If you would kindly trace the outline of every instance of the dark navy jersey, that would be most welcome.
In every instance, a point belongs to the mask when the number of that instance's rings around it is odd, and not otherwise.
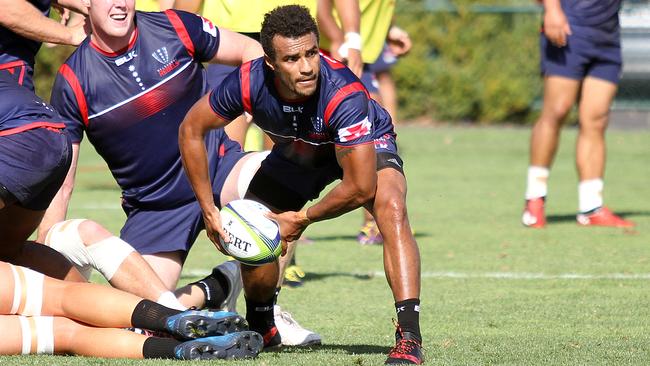
[[[0,70],[8,69],[22,85],[24,80],[32,78],[36,54],[41,46],[41,42],[25,38],[4,27],[0,26]],[[42,12],[46,17],[49,16],[51,0],[29,0],[29,2]],[[31,80],[27,80],[25,84],[32,85]]]
[[[609,43],[613,42],[618,43],[620,38],[619,13],[622,0],[561,0],[562,8],[568,20],[573,34],[577,36],[601,41]]]
[[[201,62],[211,60],[219,48],[219,30],[207,20],[195,14],[173,10],[152,13],[136,12],[136,33],[127,48],[115,53],[107,53],[99,49],[88,37],[60,68],[52,92],[52,105],[68,120],[66,130],[74,144],[82,139],[84,131],[99,154],[103,157],[122,190],[125,201],[132,206],[146,208],[161,208],[182,204],[195,198],[182,167],[178,145],[178,129],[187,111],[208,90]],[[219,158],[219,151],[223,152],[232,146],[221,143],[233,144],[220,130],[211,132],[206,141],[210,157],[210,170],[213,180]]]
[[[32,92],[16,84],[15,80],[5,73],[0,73],[0,115],[0,136],[3,136],[18,133],[27,130],[42,127],[47,127],[59,129],[63,129],[65,125],[62,118],[51,106],[44,102]]]
[[[392,121],[388,113],[376,102],[369,97],[368,93],[357,77],[344,65],[324,55],[320,55],[321,59],[318,87],[314,95],[300,101],[284,101],[276,90],[274,73],[265,63],[262,57],[243,65],[224,80],[222,84],[211,91],[210,104],[216,114],[227,120],[232,120],[245,111],[252,115],[254,122],[275,141],[274,150],[293,162],[305,167],[314,168],[335,165],[334,145],[351,146],[370,143],[386,134],[394,135]]]

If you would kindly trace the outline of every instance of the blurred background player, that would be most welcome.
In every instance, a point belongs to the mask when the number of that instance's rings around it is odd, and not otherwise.
[[[292,5],[277,8],[266,15],[262,26],[261,40],[266,56],[244,64],[218,87],[194,105],[181,125],[179,142],[184,164],[202,210],[209,236],[223,252],[217,237],[226,238],[211,191],[211,182],[206,171],[205,135],[211,130],[221,128],[245,111],[251,114],[255,122],[275,140],[273,150],[264,160],[250,183],[246,196],[264,203],[276,213],[268,215],[279,222],[284,250],[287,243],[296,240],[310,223],[336,217],[362,206],[373,212],[384,237],[384,268],[394,299],[399,324],[396,331],[395,347],[389,352],[386,364],[408,363],[420,365],[423,361],[419,323],[420,260],[418,247],[409,225],[406,208],[406,181],[398,151],[390,115],[373,100],[355,75],[343,64],[319,53],[317,27],[306,8]],[[275,265],[269,264],[256,268],[265,272],[253,285],[244,278],[244,291],[247,298],[247,318],[252,329],[259,332],[272,344],[275,332],[270,308],[274,302],[273,287],[278,276]],[[308,201],[317,199],[328,184],[340,179],[335,186],[309,207],[304,207]],[[267,298],[261,302],[248,301],[248,297],[256,291]]]
[[[345,53],[350,49],[361,50],[361,55],[363,62],[363,70],[361,74],[355,73],[361,80],[373,99],[377,100],[390,114],[394,121],[397,117],[396,112],[396,98],[395,87],[390,74],[390,66],[396,62],[397,58],[407,53],[411,47],[411,42],[408,33],[395,26],[391,26],[395,5],[395,0],[360,0],[359,4],[361,17],[360,22],[361,34],[350,34],[339,28],[339,12],[332,8],[332,0],[318,0],[318,24],[323,36],[320,45],[329,52],[335,59],[342,60],[345,56],[341,51]],[[362,245],[381,244],[383,239],[375,221],[368,211],[364,210],[363,222],[357,239]],[[379,87],[383,84],[383,90]]]
[[[202,228],[199,209],[190,186],[185,178],[178,149],[178,128],[186,110],[207,91],[202,62],[225,62],[236,64],[263,54],[260,45],[254,41],[228,30],[220,30],[207,20],[193,14],[171,10],[164,12],[134,12],[134,0],[83,0],[88,9],[92,33],[61,67],[52,91],[52,103],[66,119],[66,131],[72,140],[72,163],[64,184],[50,206],[39,228],[39,242],[43,240],[51,226],[64,220],[73,188],[80,143],[85,131],[97,151],[106,161],[114,177],[122,189],[122,202],[127,218],[119,237],[137,249],[152,267],[167,289],[175,290],[186,255]],[[199,306],[218,307],[231,291],[239,289],[230,285],[239,275],[239,267],[234,264],[229,266],[217,266],[210,276],[185,288],[188,292],[181,299],[185,306]],[[225,180],[221,172],[230,168],[243,156],[237,144],[229,140],[221,130],[209,137],[211,149],[211,173]]]
[[[227,358],[232,359],[253,358],[260,352],[263,341],[258,333],[247,331],[245,320],[233,313],[221,312],[189,311],[181,312],[118,290],[101,285],[56,280],[28,268],[0,262],[0,326],[5,332],[0,347],[0,355],[41,354],[72,354],[108,358],[125,358],[208,359]],[[156,337],[140,334],[121,328],[135,327],[152,331],[161,336]]]
[[[604,205],[602,196],[606,154],[605,133],[608,123],[610,106],[616,94],[622,66],[620,40],[619,10],[622,0],[582,1],[545,0],[543,30],[540,36],[541,70],[544,77],[544,97],[541,115],[533,127],[530,143],[530,163],[527,176],[526,203],[522,219],[524,226],[542,228],[546,225],[545,208],[549,171],[556,153],[562,124],[574,104],[578,101],[579,129],[576,145],[576,163],[579,179],[578,189],[579,203],[577,221],[579,225],[592,226],[633,227],[633,223],[614,214]]]
[[[55,44],[77,45],[86,38],[86,34],[83,23],[79,23],[72,27],[68,27],[48,17],[52,5],[60,5],[85,14],[86,10],[82,5],[80,0],[61,0],[57,1],[45,0],[0,0],[0,58],[0,72],[6,72],[11,75],[18,84],[26,86],[30,90],[34,91],[33,76],[35,57],[42,43],[47,42]]]
[[[137,0],[136,9],[141,11],[152,12],[163,11],[172,8],[174,4],[174,0]]]

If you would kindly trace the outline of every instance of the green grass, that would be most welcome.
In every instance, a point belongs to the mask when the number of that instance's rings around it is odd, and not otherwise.
[[[510,128],[436,128],[420,126],[402,126],[398,131],[409,184],[409,214],[420,246],[423,270],[421,323],[428,365],[646,365],[650,357],[650,265],[650,202],[649,131],[609,131],[605,199],[612,208],[638,223],[635,230],[577,227],[574,216],[577,205],[577,188],[573,156],[576,131],[568,128],[563,134],[561,147],[551,176],[547,211],[550,223],[546,230],[527,230],[520,225],[528,150],[529,130]],[[298,248],[298,261],[307,272],[307,281],[301,289],[283,289],[279,303],[306,327],[317,331],[324,337],[324,346],[307,350],[289,349],[276,353],[263,353],[256,360],[236,363],[239,365],[381,365],[392,342],[393,299],[382,273],[382,248],[360,246],[353,240],[361,220],[358,212],[327,222],[314,224],[307,233],[317,243]],[[117,233],[124,218],[119,206],[119,192],[91,147],[83,145],[78,181],[68,217],[92,217]],[[170,365],[178,362],[90,360],[84,357],[0,357],[1,364],[43,364]],[[224,259],[202,235],[188,259],[183,284],[190,281]],[[240,297],[239,309],[245,308]]]

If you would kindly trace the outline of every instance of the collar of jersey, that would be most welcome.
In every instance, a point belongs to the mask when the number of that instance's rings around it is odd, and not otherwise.
[[[101,49],[98,45],[93,42],[91,38],[89,43],[91,47],[101,54],[108,57],[116,57],[121,55],[125,53],[134,46],[139,34],[137,25],[134,30],[134,33],[131,38],[127,46],[115,52],[108,52]]]

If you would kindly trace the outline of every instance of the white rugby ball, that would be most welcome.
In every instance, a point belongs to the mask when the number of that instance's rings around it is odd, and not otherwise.
[[[264,215],[271,211],[262,204],[251,200],[241,199],[232,201],[223,207],[220,211],[222,224],[229,237],[229,242],[225,243],[220,239],[222,245],[229,254],[243,264],[257,266],[275,261],[280,256],[282,249],[279,228],[278,224]]]

